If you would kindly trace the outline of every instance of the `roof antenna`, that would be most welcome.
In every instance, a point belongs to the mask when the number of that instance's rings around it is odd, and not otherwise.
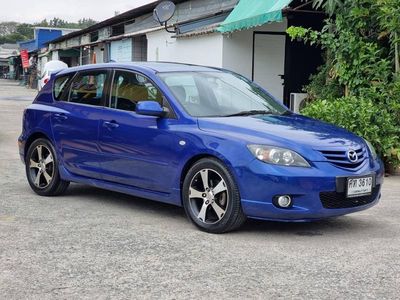
[[[156,7],[153,12],[153,18],[162,26],[164,26],[166,31],[170,33],[176,33],[176,30],[169,30],[168,27],[167,23],[173,16],[175,12],[176,8],[175,4],[171,1],[161,1]]]

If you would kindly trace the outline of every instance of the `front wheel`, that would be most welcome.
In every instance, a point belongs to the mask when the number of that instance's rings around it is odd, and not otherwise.
[[[246,218],[242,210],[239,191],[234,179],[228,169],[218,160],[211,158],[206,158],[200,160],[190,168],[184,180],[182,193],[184,209],[187,215],[192,222],[202,230],[213,233],[224,233],[238,228],[245,222]]]
[[[53,145],[46,139],[41,138],[34,141],[30,146],[27,152],[25,164],[27,178],[30,185],[34,192],[42,196],[53,196],[63,194],[69,185],[69,182],[65,181],[60,178],[57,159]]]

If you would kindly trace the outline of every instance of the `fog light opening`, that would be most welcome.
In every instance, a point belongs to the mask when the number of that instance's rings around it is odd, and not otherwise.
[[[276,196],[275,199],[275,203],[278,207],[283,208],[288,208],[292,206],[292,200],[291,196],[287,195],[282,195],[280,196]]]

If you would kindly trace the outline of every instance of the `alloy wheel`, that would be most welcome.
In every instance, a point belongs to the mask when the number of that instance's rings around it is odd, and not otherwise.
[[[52,154],[50,150],[47,146],[41,144],[37,145],[31,155],[29,162],[29,170],[30,178],[33,184],[38,188],[43,189],[49,186],[53,179],[54,175],[54,159]]]
[[[222,219],[225,214],[229,204],[229,195],[226,183],[220,174],[214,170],[210,169],[203,169],[195,174],[191,181],[189,191],[189,204],[194,216],[203,223],[210,224],[216,224]]]

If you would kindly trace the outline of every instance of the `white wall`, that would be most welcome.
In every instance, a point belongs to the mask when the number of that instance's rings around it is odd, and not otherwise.
[[[252,71],[252,58],[253,36],[253,31],[265,31],[284,32],[287,27],[287,20],[285,17],[282,22],[276,22],[257,27],[249,30],[245,30],[236,32],[223,36],[223,67],[230,70],[234,71],[247,77],[251,79]],[[284,52],[281,54],[284,55]]]
[[[165,61],[195,64],[218,67],[222,67],[222,45],[223,39],[222,35],[218,33],[201,36],[198,36],[190,38],[180,38],[182,39],[170,38],[174,34],[169,33],[164,30],[161,30],[153,32],[147,34],[148,44],[148,55],[147,57],[148,61]]]

